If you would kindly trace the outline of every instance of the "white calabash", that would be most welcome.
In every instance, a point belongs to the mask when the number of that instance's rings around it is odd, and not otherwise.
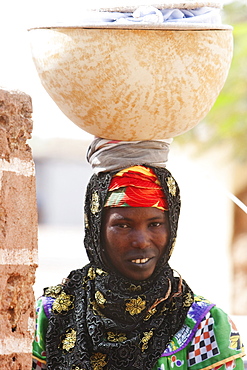
[[[231,28],[221,29],[171,29],[167,28],[145,29],[62,27],[58,28],[40,28],[30,30],[33,58],[39,75],[43,85],[51,97],[67,117],[84,130],[94,135],[108,139],[127,140],[139,140],[171,138],[189,130],[199,123],[207,114],[213,105],[226,80],[232,57],[232,32]]]

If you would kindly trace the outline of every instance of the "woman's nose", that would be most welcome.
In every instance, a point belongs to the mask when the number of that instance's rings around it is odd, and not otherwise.
[[[149,242],[149,238],[147,234],[144,230],[137,230],[133,232],[132,239],[132,243],[131,243],[134,248],[144,248],[148,247],[150,243]]]

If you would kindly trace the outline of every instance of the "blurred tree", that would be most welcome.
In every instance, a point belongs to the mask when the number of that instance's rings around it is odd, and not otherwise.
[[[193,142],[195,144],[195,154],[197,155],[211,148],[227,148],[226,153],[230,153],[227,159],[229,161],[241,162],[243,171],[246,171],[247,159],[247,41],[247,0],[242,1],[234,1],[228,4],[224,7],[223,20],[223,24],[230,24],[234,27],[233,31],[234,41],[234,53],[232,63],[226,83],[212,109],[201,123],[187,133],[174,139],[181,145]],[[242,315],[247,315],[247,301],[246,294],[242,294],[247,290],[247,261],[246,254],[247,232],[247,215],[239,208],[235,205],[233,215],[233,230],[231,250],[232,276],[232,305],[231,309],[233,314]],[[236,196],[245,203],[247,202],[247,183],[244,183]],[[234,170],[232,174],[235,178]]]
[[[196,148],[196,152],[200,151],[204,151],[210,148],[223,145],[231,148],[231,159],[238,160],[243,162],[247,161],[247,69],[246,65],[247,61],[247,0],[239,2],[237,1],[230,3],[224,7],[223,20],[224,23],[233,25],[234,45],[234,55],[228,77],[224,87],[221,92],[213,107],[204,120],[192,130],[176,139],[179,144],[187,143],[192,141],[197,144]]]
[[[243,0],[241,1],[232,1],[226,5],[224,5],[223,13],[222,20],[223,18],[223,23],[228,24],[236,24],[243,23],[247,22],[247,0]]]

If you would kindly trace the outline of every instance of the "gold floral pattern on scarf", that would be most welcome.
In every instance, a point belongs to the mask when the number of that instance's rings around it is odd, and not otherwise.
[[[96,269],[92,267],[90,267],[88,271],[86,278],[85,276],[83,282],[86,283],[89,281],[87,280],[94,280],[98,274],[100,276],[104,276],[108,275],[108,273],[99,268],[96,268]]]
[[[165,303],[162,308],[160,312],[161,314],[166,313],[169,309],[169,307],[167,307],[167,303]]]
[[[108,273],[99,268],[96,268],[96,274],[100,276],[107,276],[108,274]]]
[[[122,342],[126,340],[127,340],[127,338],[125,334],[123,333],[119,333],[107,332],[107,337],[108,341],[113,342]]]
[[[66,351],[69,352],[75,347],[76,339],[76,331],[73,329],[69,329],[63,336],[61,342],[61,348]]]
[[[95,296],[96,301],[98,305],[102,308],[104,308],[104,304],[106,303],[106,300],[104,296],[100,291],[96,291]]]
[[[172,178],[174,177],[168,177],[166,180],[169,191],[170,194],[174,196],[176,195],[176,184],[174,179]]]
[[[211,304],[212,302],[208,300],[201,296],[195,295],[194,297],[194,301],[197,302],[203,302]]]
[[[94,315],[97,315],[101,317],[106,317],[102,314],[104,313],[101,313],[100,308],[96,301],[90,301],[90,302]]]
[[[106,354],[98,353],[96,353],[90,357],[90,359],[92,367],[93,370],[102,370],[107,363],[106,360]]]
[[[99,212],[100,209],[99,196],[97,192],[98,191],[94,191],[92,195],[91,205],[90,209],[91,209],[92,214],[94,214],[94,215]]]
[[[70,295],[68,295],[64,292],[62,292],[55,300],[52,307],[53,312],[58,313],[67,312],[71,309],[74,308],[74,303],[73,305],[74,299],[74,297]]]
[[[56,298],[60,295],[63,289],[62,285],[58,285],[56,286],[52,286],[48,288],[45,289],[44,295],[49,297]]]
[[[73,365],[71,369],[72,370],[85,370],[85,368],[82,368],[78,366],[74,365]]]
[[[152,309],[148,311],[147,315],[145,316],[144,321],[148,321],[157,311],[157,309],[156,308],[152,308]]]
[[[148,332],[144,332],[143,334],[143,338],[141,340],[141,349],[143,353],[147,348],[148,350],[148,343],[151,338],[152,338],[154,333],[153,334],[153,329],[152,329]]]
[[[142,289],[140,285],[136,285],[132,283],[132,285],[131,283],[128,289],[128,290],[132,292],[141,291]]]
[[[92,267],[90,267],[88,271],[87,275],[89,279],[90,280],[94,280],[96,276],[96,273],[94,268]]]
[[[138,298],[134,299],[132,299],[128,302],[126,304],[126,311],[128,311],[132,316],[136,315],[140,313],[145,309],[146,305],[146,301],[144,300],[142,300],[142,298],[138,296]]]
[[[166,302],[163,306],[160,313],[162,314],[166,314],[167,310],[168,311],[172,312],[177,310],[176,305],[174,301],[174,299],[171,304],[171,306],[168,302],[168,305]]]
[[[188,292],[185,296],[184,298],[183,307],[190,307],[193,302],[194,302],[194,298],[190,292]]]
[[[89,224],[88,217],[86,213],[84,213],[84,224],[86,229],[90,228],[89,227]]]

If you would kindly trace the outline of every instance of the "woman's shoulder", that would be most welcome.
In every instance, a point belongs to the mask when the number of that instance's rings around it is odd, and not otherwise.
[[[244,349],[242,345],[239,333],[231,318],[221,309],[214,304],[200,296],[195,296],[194,302],[190,308],[183,326],[174,336],[162,355],[162,357],[172,358],[177,358],[180,353],[184,351],[184,359],[186,357],[187,367],[197,370],[203,368],[209,368],[216,367],[235,360],[244,356]]]
[[[66,279],[63,279],[62,283],[57,285],[44,288],[43,295],[39,297],[36,304],[37,312],[42,311],[49,320],[52,311],[56,313],[62,313],[66,312],[73,306],[75,298],[73,292],[77,285],[82,288],[83,284],[82,283],[87,275],[89,276],[88,278],[90,280],[93,268],[89,266],[91,265],[86,265],[84,268],[71,271],[69,275]],[[70,282],[69,290],[67,283]]]
[[[233,322],[226,313],[211,302],[200,296],[195,296],[194,301],[189,310],[183,326],[174,336],[155,366],[153,370],[160,369],[173,370],[177,368],[181,370],[189,369],[198,370],[202,369],[207,370],[217,370],[222,367],[225,370],[243,370],[243,363],[242,358],[244,355],[244,349],[241,343],[239,334]]]
[[[194,301],[189,310],[182,328],[176,333],[164,352],[163,356],[168,356],[177,352],[187,347],[195,342],[202,346],[204,339],[210,339],[214,343],[214,339],[220,342],[225,342],[224,338],[226,338],[228,347],[233,350],[242,351],[240,336],[236,327],[231,319],[224,311],[208,300],[200,296],[195,296]],[[211,350],[216,353],[216,348]]]
[[[44,316],[49,319],[50,318],[52,309],[53,309],[54,303],[59,297],[64,294],[63,287],[62,283],[56,286],[51,286],[44,289],[43,295],[38,298],[36,304],[36,313],[39,314],[43,313],[43,317]]]
[[[169,356],[187,347],[194,337],[197,330],[203,319],[207,314],[215,305],[211,302],[204,298],[200,296],[195,296],[194,301],[189,310],[186,318],[184,323],[182,327],[174,336],[167,347],[162,356]]]

